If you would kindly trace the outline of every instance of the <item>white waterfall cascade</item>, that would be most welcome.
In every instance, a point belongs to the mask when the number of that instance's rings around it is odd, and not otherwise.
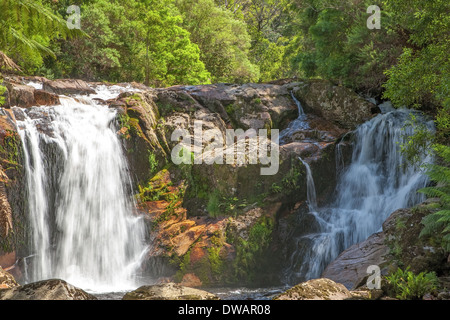
[[[294,101],[296,104],[298,111],[298,117],[288,125],[288,127],[280,132],[280,144],[284,144],[286,142],[285,139],[300,130],[305,130],[310,129],[309,125],[306,120],[307,117],[300,102],[295,96],[293,92],[291,90],[291,96]]]
[[[60,96],[61,105],[26,109],[15,109],[21,116],[17,122],[25,153],[25,162],[28,192],[28,205],[33,237],[35,259],[33,263],[31,281],[53,278],[59,278],[88,291],[101,292],[121,291],[136,288],[136,273],[146,252],[144,223],[142,218],[132,214],[135,205],[131,192],[131,183],[125,157],[113,123],[116,116],[116,111],[98,104],[94,98],[109,99],[118,95],[121,88],[112,88],[100,87],[96,95],[71,97]]]
[[[328,207],[314,208],[311,196],[314,192],[308,189],[314,187],[310,166],[301,159],[306,166],[307,178],[309,214],[314,216],[319,230],[304,234],[295,239],[297,249],[290,259],[290,265],[287,271],[287,281],[295,283],[319,277],[326,266],[344,250],[354,244],[365,240],[372,234],[381,230],[382,224],[389,215],[397,209],[410,207],[424,200],[424,196],[416,191],[427,184],[428,178],[421,169],[407,165],[400,150],[400,144],[405,143],[405,135],[413,134],[413,129],[409,127],[404,127],[405,121],[409,118],[410,110],[403,109],[379,115],[358,127],[354,133],[355,139],[351,164],[341,172],[336,189],[336,200]],[[423,158],[422,162],[431,162],[430,158]],[[427,124],[432,129],[432,122]]]

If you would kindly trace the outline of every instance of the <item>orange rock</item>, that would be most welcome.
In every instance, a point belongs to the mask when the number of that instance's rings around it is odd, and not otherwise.
[[[180,285],[188,287],[201,287],[203,284],[201,280],[194,274],[190,273],[184,275],[181,282],[180,281]]]

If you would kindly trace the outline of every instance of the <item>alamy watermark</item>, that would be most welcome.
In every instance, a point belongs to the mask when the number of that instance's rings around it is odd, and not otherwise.
[[[375,5],[371,5],[367,8],[366,13],[372,14],[367,20],[366,24],[368,29],[381,29],[381,10],[379,6]]]
[[[381,270],[379,266],[377,265],[369,265],[366,272],[370,275],[367,280],[366,284],[367,286],[370,290],[377,289],[381,289]]]
[[[174,130],[171,136],[171,141],[179,143],[172,149],[171,156],[172,162],[177,165],[184,164],[200,164],[204,163],[210,165],[214,164],[243,165],[254,165],[259,164],[263,165],[260,169],[260,175],[275,175],[279,169],[279,130],[275,129],[271,129],[269,138],[267,129],[250,129],[246,131],[239,129],[227,129],[224,137],[223,132],[217,128],[203,130],[203,123],[200,119],[194,122],[193,135],[186,129],[179,128]]]
[[[68,29],[81,29],[81,14],[80,7],[76,5],[72,5],[68,7],[66,12],[70,15],[67,20],[66,24]]]

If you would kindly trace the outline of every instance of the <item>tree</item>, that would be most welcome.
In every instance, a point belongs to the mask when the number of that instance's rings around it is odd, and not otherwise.
[[[82,29],[90,36],[80,39],[73,39],[55,44],[60,48],[55,69],[63,75],[91,80],[126,81],[140,81],[153,86],[168,86],[176,84],[199,84],[208,82],[209,75],[199,57],[199,48],[189,40],[189,33],[180,26],[181,18],[175,11],[171,1],[139,0],[114,1],[96,0],[81,6],[81,17]]]
[[[43,57],[48,56],[54,56],[54,52],[49,49],[49,44],[52,39],[62,37],[72,36],[78,33],[76,30],[69,30],[66,25],[66,21],[62,19],[59,15],[55,14],[39,0],[0,0],[0,50],[1,50],[27,71],[35,71],[43,62]]]
[[[251,39],[247,32],[245,23],[234,18],[233,14],[228,10],[216,6],[213,0],[176,0],[175,3],[180,12],[183,17],[183,27],[189,31],[191,41],[199,46],[200,50],[200,59],[204,62],[207,69],[211,74],[213,82],[248,82],[257,81],[259,77],[259,71],[256,65],[251,63],[248,56],[251,43]]]

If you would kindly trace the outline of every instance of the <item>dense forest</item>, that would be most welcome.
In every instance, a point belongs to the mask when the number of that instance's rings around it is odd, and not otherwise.
[[[434,116],[437,131],[434,136],[420,129],[403,148],[413,158],[416,153],[434,151],[444,159],[444,164],[450,160],[450,150],[447,146],[450,133],[450,37],[450,3],[445,0],[345,0],[339,1],[321,0],[78,0],[0,0],[0,68],[3,73],[14,72],[23,75],[36,75],[50,78],[78,78],[91,81],[124,82],[137,81],[153,87],[166,87],[179,84],[192,85],[224,82],[231,83],[267,82],[285,78],[321,78],[348,87],[365,96],[390,100],[397,107],[404,106],[421,110]],[[430,218],[429,225],[441,228],[450,244],[449,215],[450,200],[449,193],[450,170],[445,166],[430,167],[430,175],[440,186],[423,191],[440,198],[445,203],[444,210]],[[366,9],[373,4],[380,8],[380,28],[368,28],[374,13]],[[75,5],[80,9],[79,28],[69,28],[69,22],[77,18],[69,7]],[[0,86],[0,94],[6,89]]]

